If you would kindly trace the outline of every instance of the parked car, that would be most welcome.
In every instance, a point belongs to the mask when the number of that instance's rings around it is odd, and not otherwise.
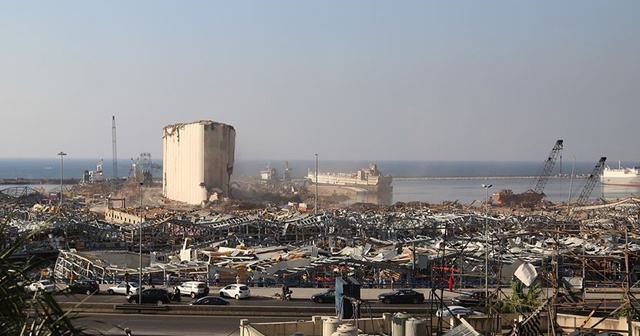
[[[109,287],[106,294],[111,294],[109,295],[116,294],[127,295],[127,283],[125,282],[121,282],[115,286]],[[129,282],[129,293],[138,293],[139,291],[138,287],[138,283],[134,282]],[[144,289],[144,287],[141,288]]]
[[[216,296],[205,296],[190,302],[189,301],[189,305],[229,305],[230,303],[229,301],[223,298]]]
[[[476,312],[473,310],[466,307],[454,305],[451,305],[437,310],[435,315],[438,317],[459,316],[476,315],[482,315],[482,313],[478,312]]]
[[[73,282],[66,287],[65,291],[69,293],[81,293],[89,295],[94,294],[99,294],[100,288],[98,282],[94,280],[79,280]]]
[[[158,305],[168,304],[170,302],[169,293],[166,289],[162,288],[150,288],[146,289],[143,289],[141,293],[132,294],[127,297],[127,301],[130,303],[139,303],[140,297],[142,298],[142,303],[154,303]]]
[[[486,296],[485,290],[474,290],[476,291],[471,291],[463,294],[452,299],[452,304],[457,305],[471,307],[481,307],[485,306]]]
[[[41,280],[34,282],[25,287],[26,292],[36,292],[53,293],[55,290],[55,284],[52,282],[48,280]]]
[[[335,303],[335,289],[328,289],[320,293],[313,294],[310,298],[313,302],[320,303]]]
[[[248,298],[250,297],[250,289],[245,285],[236,284],[232,284],[224,287],[225,288],[220,289],[219,293],[220,297],[229,297],[237,299]]]
[[[424,296],[423,294],[412,289],[407,288],[403,288],[387,293],[383,293],[378,296],[379,301],[386,303],[411,303],[418,304],[424,302]]]
[[[209,293],[209,287],[205,282],[201,281],[187,281],[177,286],[180,291],[180,295],[188,295],[192,298],[208,295]]]
[[[608,333],[604,332],[600,335],[602,333],[597,333],[596,331],[592,330],[576,330],[570,333],[569,332],[569,336],[597,336],[595,335],[602,336],[607,336],[606,334]]]

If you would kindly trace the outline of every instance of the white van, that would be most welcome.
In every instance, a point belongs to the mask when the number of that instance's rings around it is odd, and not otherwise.
[[[188,281],[183,283],[178,286],[181,295],[188,295],[194,298],[207,295],[209,291],[208,285],[202,281]]]

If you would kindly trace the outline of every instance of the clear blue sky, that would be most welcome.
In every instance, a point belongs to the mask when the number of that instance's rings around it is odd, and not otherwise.
[[[71,158],[112,158],[112,116],[116,116],[118,153],[121,158],[137,157],[141,152],[150,152],[153,158],[162,158],[162,128],[170,124],[209,119],[235,126],[237,159],[313,159],[316,152],[325,160],[510,160],[541,161],[559,138],[565,141],[564,157],[596,162],[601,155],[612,161],[639,161],[638,138],[640,120],[640,1],[161,1],[0,1],[0,107],[2,111],[0,157],[53,157],[63,149]]]

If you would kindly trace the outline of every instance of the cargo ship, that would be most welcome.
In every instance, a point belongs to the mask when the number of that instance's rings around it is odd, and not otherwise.
[[[393,179],[390,174],[383,175],[378,169],[376,164],[371,164],[369,168],[365,168],[353,173],[318,173],[316,177],[316,173],[309,170],[307,177],[314,185],[316,182],[316,178],[319,186],[328,186],[352,188],[368,193],[382,194],[384,193],[392,193],[392,188],[391,184]]]
[[[616,168],[605,167],[601,176],[600,180],[602,184],[607,185],[629,186],[640,187],[640,165],[637,165],[631,168],[625,168],[620,166]]]

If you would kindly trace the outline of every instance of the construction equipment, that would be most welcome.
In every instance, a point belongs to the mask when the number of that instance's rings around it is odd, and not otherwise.
[[[543,191],[546,185],[557,160],[561,156],[561,152],[563,148],[563,140],[557,140],[551,151],[537,175],[535,187],[531,188],[520,194],[514,194],[511,190],[505,189],[493,194],[493,198],[498,205],[511,206],[527,206],[532,207],[541,202],[545,195]]]
[[[552,150],[549,155],[538,174],[538,178],[535,187],[531,189],[537,193],[542,194],[547,183],[551,172],[553,170],[555,163],[557,159],[561,154],[563,147],[563,140],[557,140]]]
[[[603,171],[605,166],[606,157],[601,157],[591,173],[586,177],[582,190],[576,202],[578,204],[582,204],[586,203],[594,188],[596,183],[599,179],[599,178]]]

